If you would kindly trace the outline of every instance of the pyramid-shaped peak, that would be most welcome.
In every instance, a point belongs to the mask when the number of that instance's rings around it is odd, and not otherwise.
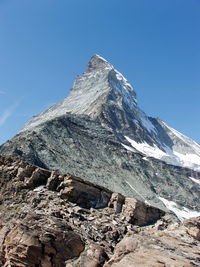
[[[103,107],[114,106],[122,111],[125,107],[132,111],[136,109],[136,94],[133,88],[123,76],[123,75],[116,70],[108,61],[99,55],[94,55],[90,60],[88,64],[88,68],[87,72],[80,75],[76,77],[73,87],[70,92],[69,96],[63,100],[37,116],[36,116],[21,130],[23,131],[27,130],[54,118],[61,116],[67,113],[76,114],[88,115],[92,118],[95,119],[99,117],[103,111]]]
[[[88,69],[87,71],[89,72],[100,69],[107,68],[112,69],[113,67],[106,59],[98,55],[94,55],[90,60],[88,63]]]

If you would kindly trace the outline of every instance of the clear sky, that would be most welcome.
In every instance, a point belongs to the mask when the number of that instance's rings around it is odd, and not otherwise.
[[[200,22],[200,0],[63,0],[0,0],[0,144],[15,135],[32,116],[37,114],[66,96],[72,86],[75,76],[84,72],[88,61],[92,55],[99,54],[112,63],[129,81],[135,88],[137,93],[139,106],[150,116],[159,117],[173,127],[200,143]]]

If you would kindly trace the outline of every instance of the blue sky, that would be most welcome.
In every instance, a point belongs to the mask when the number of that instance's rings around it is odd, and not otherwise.
[[[15,135],[32,116],[37,114],[66,96],[72,86],[75,76],[85,71],[86,65],[92,55],[99,54],[112,63],[119,71],[123,73],[136,90],[140,107],[150,116],[159,117],[173,127],[200,143],[200,107],[199,103],[200,97],[200,0],[108,0],[0,0],[0,144]]]

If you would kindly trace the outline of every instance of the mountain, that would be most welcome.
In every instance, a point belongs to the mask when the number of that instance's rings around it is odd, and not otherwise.
[[[160,119],[148,117],[137,105],[136,92],[124,76],[102,57],[96,55],[89,60],[87,71],[76,78],[73,86],[68,97],[37,116],[33,117],[17,135],[0,147],[0,155],[17,155],[30,162],[45,169],[58,170],[63,173],[69,173],[76,176],[80,176],[87,180],[128,196],[136,198],[163,209],[173,211],[180,219],[192,217],[199,215],[200,209],[200,145],[170,127]]]
[[[10,157],[0,156],[0,266],[5,267],[106,267],[130,267],[134,266],[153,267],[169,266],[178,267],[183,266],[191,267],[200,266],[199,252],[200,248],[200,230],[199,217],[179,222],[173,217],[158,209],[138,200],[124,196],[92,183],[71,175],[61,174],[56,171],[49,171],[30,164],[14,156]]]
[[[44,122],[65,114],[68,112],[74,114],[82,114],[87,115],[93,119],[99,119],[102,125],[124,135],[130,135],[127,138],[133,148],[145,154],[162,160],[177,166],[189,167],[200,172],[200,145],[166,125],[165,123],[158,119],[148,118],[145,113],[141,111],[137,105],[136,94],[133,88],[123,76],[109,63],[104,59],[99,56],[94,56],[89,62],[87,72],[80,76],[76,79],[72,90],[70,96],[40,115],[35,117],[26,125],[22,131],[29,130]],[[130,137],[134,138],[132,141]]]

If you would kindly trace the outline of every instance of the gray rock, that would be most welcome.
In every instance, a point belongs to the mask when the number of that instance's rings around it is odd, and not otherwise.
[[[40,167],[51,170],[58,170],[62,173],[68,173],[80,177],[116,192],[145,201],[153,205],[166,210],[165,206],[159,197],[164,198],[188,209],[200,211],[200,186],[188,177],[193,177],[200,180],[199,165],[192,162],[190,168],[182,168],[191,162],[180,163],[173,151],[184,154],[195,155],[196,158],[200,157],[200,146],[193,141],[175,131],[158,119],[149,118],[137,105],[135,90],[121,74],[109,63],[104,59],[95,55],[89,62],[87,72],[76,78],[73,88],[69,96],[59,103],[53,106],[46,111],[35,117],[24,127],[20,133],[0,147],[0,154],[7,155],[18,155],[22,158]],[[140,144],[146,144],[147,153],[132,146],[125,135]],[[149,146],[151,151],[158,150],[163,156],[157,159],[155,153],[149,156]],[[55,178],[49,181],[48,187],[56,187]],[[63,191],[63,196],[67,193]]]

